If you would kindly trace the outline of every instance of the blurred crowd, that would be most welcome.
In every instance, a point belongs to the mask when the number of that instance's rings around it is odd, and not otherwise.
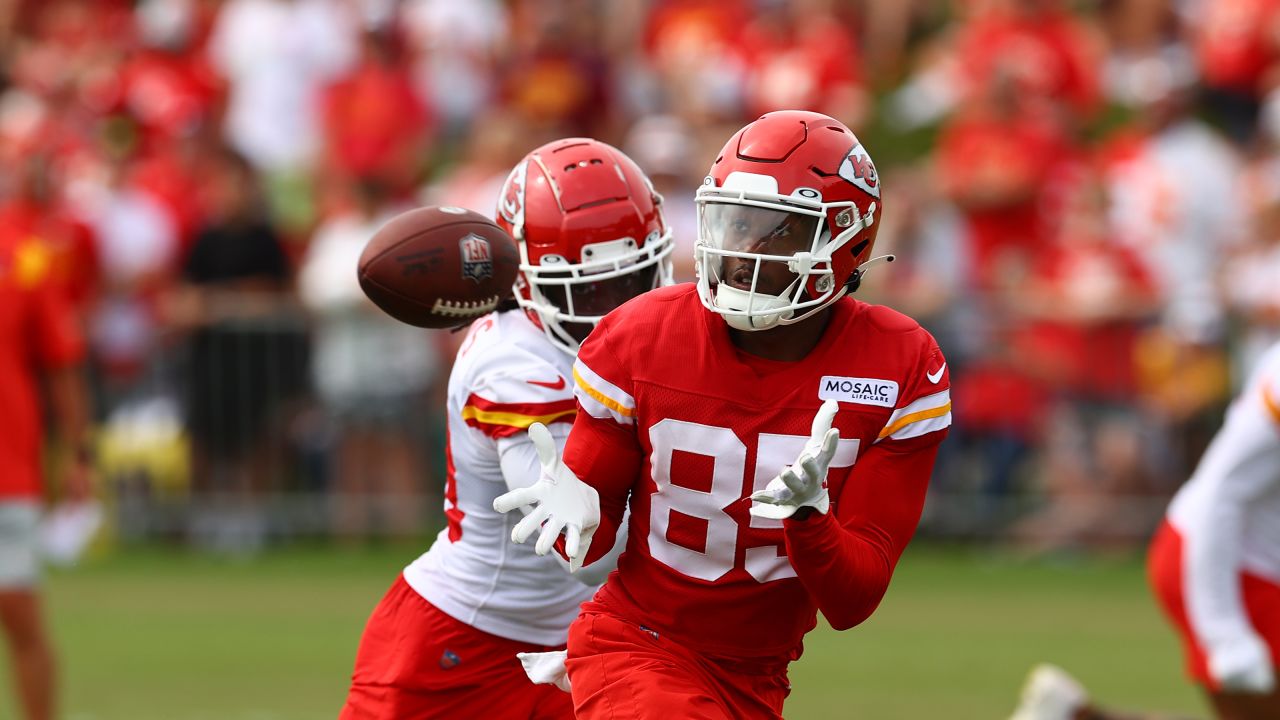
[[[1166,498],[1186,478],[1247,366],[1280,330],[1280,5],[1268,0],[256,0],[7,0],[0,3],[0,225],[38,236],[54,249],[60,281],[76,303],[91,341],[98,465],[120,537],[181,537],[204,546],[243,549],[292,534],[413,535],[434,521],[443,476],[443,386],[459,335],[397,325],[365,301],[353,271],[364,242],[387,217],[416,204],[455,204],[491,213],[506,172],[528,149],[558,136],[587,134],[620,146],[652,176],[675,232],[678,279],[692,278],[693,193],[720,144],[745,122],[775,107],[821,110],[851,125],[877,160],[887,196],[879,249],[898,259],[873,271],[860,294],[919,318],[949,355],[956,423],[939,464],[924,529],[947,536],[1012,538],[1034,551],[1135,543],[1155,527]]]

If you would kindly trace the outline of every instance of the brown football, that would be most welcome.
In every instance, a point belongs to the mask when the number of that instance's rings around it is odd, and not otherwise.
[[[400,321],[420,327],[447,328],[464,324],[495,309],[501,301],[512,296],[512,286],[518,270],[518,252],[514,240],[490,219],[476,212],[457,207],[431,206],[407,211],[390,220],[377,231],[363,250],[358,266],[359,282],[365,293],[379,308]]]

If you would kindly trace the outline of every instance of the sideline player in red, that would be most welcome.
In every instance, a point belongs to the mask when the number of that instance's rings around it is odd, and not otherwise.
[[[545,521],[535,550],[546,553],[564,529],[564,552],[572,563],[591,563],[612,545],[630,496],[629,540],[616,570],[570,628],[567,667],[577,718],[779,718],[789,689],[786,668],[802,651],[802,636],[815,626],[817,610],[838,630],[853,627],[872,615],[888,586],[892,573],[919,520],[937,449],[951,422],[947,362],[931,336],[914,321],[892,310],[849,298],[868,264],[880,220],[880,182],[867,151],[849,129],[829,116],[786,110],[764,115],[729,139],[699,191],[698,283],[656,290],[606,316],[582,347],[573,369],[579,411],[561,459],[533,428],[544,468],[539,483],[498,498],[495,508],[535,507],[514,529],[513,540],[524,540]]]
[[[0,621],[8,646],[16,688],[15,696],[27,720],[49,720],[54,717],[55,674],[53,652],[39,606],[37,532],[43,499],[42,467],[42,421],[40,417],[40,379],[46,380],[50,405],[64,444],[71,456],[64,465],[63,495],[79,501],[88,498],[91,458],[88,442],[88,395],[81,372],[83,345],[76,314],[67,295],[56,281],[53,252],[41,239],[15,226],[0,227]]]
[[[1280,665],[1280,347],[1279,343],[1265,353],[1188,482],[1177,492],[1151,545],[1148,561],[1149,581],[1165,613],[1183,641],[1187,673],[1192,680],[1203,687],[1216,716],[1224,720],[1274,720],[1280,717],[1280,691],[1277,687],[1277,669]],[[1105,711],[1091,706],[1084,688],[1058,668],[1040,665],[1030,674],[1015,720],[1069,720],[1078,716],[1094,720],[1126,720],[1143,716]]]
[[[568,627],[613,564],[606,559],[598,576],[571,576],[558,565],[559,558],[542,557],[509,539],[518,518],[493,511],[493,500],[503,492],[533,484],[539,477],[538,456],[525,430],[536,422],[546,425],[546,440],[558,448],[567,436],[576,411],[571,368],[578,344],[605,314],[633,296],[670,282],[671,236],[649,180],[628,156],[605,143],[579,138],[551,142],[526,155],[508,176],[496,221],[516,239],[521,255],[516,308],[489,314],[474,323],[457,356],[448,385],[448,455],[445,512],[448,523],[429,551],[408,566],[373,612],[362,638],[342,719],[473,718],[524,720],[573,717],[570,697],[557,688],[529,683],[516,654],[564,647]]]

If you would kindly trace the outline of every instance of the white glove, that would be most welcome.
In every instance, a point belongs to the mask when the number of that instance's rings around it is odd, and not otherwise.
[[[1275,672],[1267,645],[1258,635],[1252,633],[1224,642],[1215,643],[1208,648],[1208,662],[1210,673],[1224,691],[1263,694],[1270,693],[1275,687]]]
[[[571,692],[571,687],[566,668],[567,651],[562,650],[539,653],[517,653],[517,657],[520,661],[529,679],[535,684],[548,684],[553,685],[565,692]]]
[[[829,398],[820,408],[816,414],[811,427],[811,435],[795,463],[784,469],[763,489],[750,496],[753,503],[749,510],[751,515],[771,519],[784,519],[790,517],[801,507],[811,507],[824,514],[829,510],[829,497],[825,484],[829,465],[835,453],[839,438],[839,431],[831,426],[839,407],[838,401]]]
[[[589,548],[592,537],[600,521],[598,491],[578,479],[562,462],[558,455],[555,442],[547,428],[540,423],[535,423],[527,430],[536,450],[542,467],[539,480],[529,487],[518,488],[495,498],[493,506],[497,512],[503,513],[526,506],[534,507],[513,529],[511,537],[513,542],[522,543],[541,525],[541,532],[535,546],[537,555],[546,555],[552,548],[562,530],[566,537],[566,548],[571,573],[580,568]]]

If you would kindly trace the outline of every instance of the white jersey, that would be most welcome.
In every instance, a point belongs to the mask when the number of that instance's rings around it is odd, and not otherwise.
[[[493,500],[513,487],[529,486],[537,480],[539,464],[525,430],[534,422],[543,422],[562,447],[576,412],[571,376],[573,358],[554,347],[521,309],[487,315],[472,326],[458,354],[448,385],[448,468],[445,498],[447,525],[429,550],[406,568],[403,577],[423,598],[454,618],[492,635],[539,645],[562,645],[581,603],[591,598],[595,590],[569,574],[554,555],[536,556],[532,544],[513,544],[510,531],[523,515],[518,512],[499,514],[492,507]]]
[[[1199,638],[1208,643],[1230,639],[1250,630],[1240,597],[1239,573],[1243,571],[1280,583],[1280,344],[1272,346],[1264,355],[1239,397],[1234,401],[1223,424],[1188,482],[1181,488],[1170,505],[1167,518],[1183,538],[1184,594],[1192,627]]]

